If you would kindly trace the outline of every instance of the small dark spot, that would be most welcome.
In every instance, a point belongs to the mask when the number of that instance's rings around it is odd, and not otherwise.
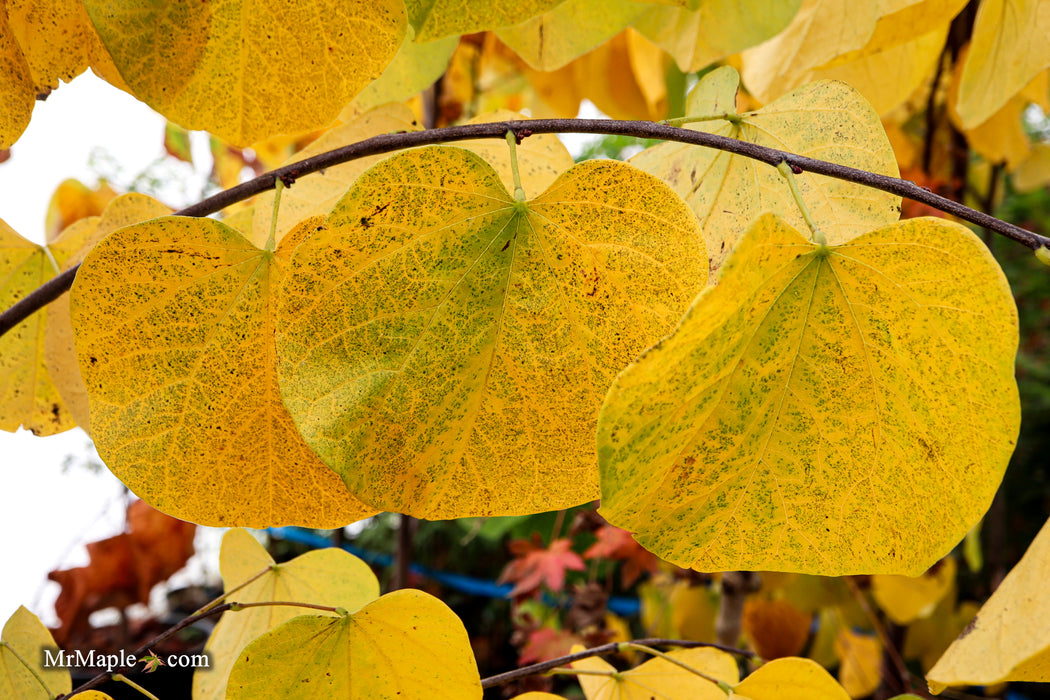
[[[360,225],[364,228],[370,228],[372,225],[370,217],[360,217]]]
[[[51,411],[53,418],[56,422],[60,420],[60,407],[56,404],[52,404]]]
[[[973,620],[968,624],[960,634],[958,638],[959,640],[967,636],[975,629],[978,618],[975,616]]]
[[[506,251],[509,246],[511,242],[510,240],[507,240],[501,248],[500,252]]]
[[[93,356],[89,357],[89,363],[93,366],[98,363],[97,362],[97,358]]]
[[[683,461],[686,467],[687,466],[693,466],[696,462],[696,461],[695,457],[691,456],[686,456]]]

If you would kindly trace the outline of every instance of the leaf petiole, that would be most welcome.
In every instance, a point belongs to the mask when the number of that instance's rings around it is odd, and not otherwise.
[[[122,674],[116,673],[111,676],[112,680],[124,683],[151,700],[159,700],[159,698],[138,684],[132,681]]]
[[[275,194],[269,234],[265,247],[265,251],[273,252],[276,247],[276,229],[282,191],[286,186],[281,178],[279,177],[274,180],[274,190]]]
[[[810,229],[813,235],[813,242],[821,246],[826,246],[827,242],[824,233],[814,221],[803,199],[794,177],[795,172],[790,164],[785,159],[777,165],[777,170],[787,182],[793,197],[807,225]]]
[[[679,127],[693,123],[721,120],[736,124],[742,123],[743,119],[739,114],[724,112],[716,114],[697,116],[688,116],[663,120],[661,123],[668,126]]]
[[[515,186],[514,195],[515,201],[520,204],[524,203],[526,198],[521,183],[519,172],[518,162],[516,153],[517,137],[513,131],[509,130],[506,133],[506,138],[510,151],[510,157],[514,186]]]

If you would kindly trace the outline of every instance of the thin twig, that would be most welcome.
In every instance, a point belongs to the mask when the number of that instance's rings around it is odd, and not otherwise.
[[[622,643],[613,642],[517,669],[482,679],[481,684],[483,688],[498,686],[520,678],[544,673],[558,667],[580,660],[596,656],[603,656],[620,652]],[[676,646],[682,648],[710,647],[748,658],[754,658],[755,654],[750,651],[718,644],[659,638],[649,638],[647,639],[633,640],[631,644],[649,646]]]
[[[615,135],[671,141],[714,148],[762,162],[774,167],[784,160],[796,171],[810,172],[856,183],[918,201],[957,217],[1001,234],[1034,250],[1050,246],[1050,239],[938,195],[912,182],[786,152],[714,134],[651,122],[598,119],[540,119],[471,124],[416,132],[385,134],[323,153],[269,172],[175,212],[182,216],[204,216],[273,188],[278,178],[288,187],[299,177],[356,159],[424,145],[447,143],[455,141],[505,137],[509,129],[520,139],[537,134],[564,133],[582,133]],[[49,281],[0,314],[0,336],[69,289],[76,274],[75,266]]]

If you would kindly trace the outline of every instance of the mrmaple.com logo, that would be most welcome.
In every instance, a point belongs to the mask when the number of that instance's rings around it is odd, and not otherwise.
[[[141,662],[146,672],[151,672],[162,666],[177,668],[210,668],[210,660],[208,654],[171,654],[162,659],[151,650],[147,655],[137,657],[122,650],[118,653],[101,653],[91,650],[85,652],[81,650],[67,651],[55,648],[43,648],[43,667],[48,668],[80,668],[104,670],[108,673],[118,668],[130,668]]]

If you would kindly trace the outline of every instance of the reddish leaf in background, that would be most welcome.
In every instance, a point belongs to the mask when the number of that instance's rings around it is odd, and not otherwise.
[[[581,571],[585,569],[585,565],[581,557],[571,550],[572,542],[569,538],[561,538],[554,541],[545,550],[538,535],[534,533],[531,541],[523,539],[512,541],[509,545],[509,550],[515,557],[504,569],[498,582],[516,582],[509,597],[519,597],[537,592],[541,584],[545,584],[548,589],[554,592],[561,592],[564,588],[565,574],[567,570]]]
[[[644,572],[655,573],[658,567],[658,558],[638,544],[626,530],[610,525],[604,525],[595,532],[598,541],[584,552],[583,556],[588,559],[602,558],[623,561],[624,565],[621,574],[623,588],[629,588]]]
[[[524,665],[546,661],[568,654],[574,645],[583,644],[584,640],[571,632],[544,627],[530,633],[528,640],[519,657],[519,665]]]
[[[128,532],[86,545],[90,561],[88,566],[50,572],[48,577],[59,583],[62,589],[55,603],[55,611],[61,623],[53,636],[60,645],[70,639],[85,636],[89,630],[88,617],[93,612],[111,607],[123,609],[135,603],[148,603],[151,588],[182,568],[193,553],[193,542],[196,526],[169,516],[155,510],[142,501],[134,501],[127,510]]]

